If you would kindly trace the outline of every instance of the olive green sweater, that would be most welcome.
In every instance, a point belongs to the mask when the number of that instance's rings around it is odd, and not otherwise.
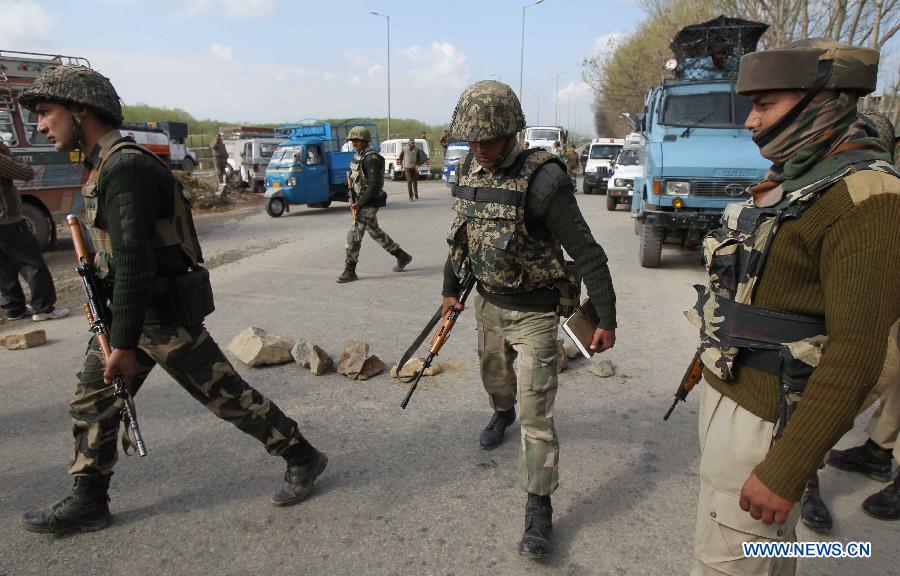
[[[900,194],[886,193],[873,196],[855,206],[843,180],[826,191],[801,217],[781,224],[756,290],[753,305],[826,318],[828,340],[824,355],[808,382],[805,393],[781,437],[754,471],[761,481],[775,493],[794,502],[800,500],[805,484],[823,461],[825,455],[850,428],[866,396],[882,370],[890,327],[900,316]],[[711,386],[755,415],[773,423],[777,418],[779,382],[777,376],[745,366],[738,368],[733,382],[725,383],[707,369],[703,374]]]

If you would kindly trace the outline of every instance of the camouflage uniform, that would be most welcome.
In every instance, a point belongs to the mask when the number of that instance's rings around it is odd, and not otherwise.
[[[847,347],[847,332],[860,329],[847,318],[850,307],[835,294],[833,286],[854,281],[826,268],[830,258],[840,260],[841,242],[858,241],[862,230],[852,230],[853,220],[845,224],[829,211],[842,203],[852,204],[851,212],[874,211],[871,199],[900,193],[900,180],[869,130],[855,117],[856,95],[874,90],[878,56],[876,51],[813,39],[742,57],[737,89],[742,94],[773,90],[801,90],[806,93],[787,117],[753,136],[763,155],[774,163],[766,178],[750,188],[755,200],[726,207],[720,228],[704,238],[704,260],[709,276],[709,286],[697,286],[697,304],[685,314],[700,330],[699,351],[707,384],[701,391],[699,426],[701,454],[699,496],[692,575],[735,574],[794,574],[795,559],[743,557],[742,542],[793,541],[801,507],[794,506],[784,525],[764,524],[739,508],[742,486],[752,473],[775,495],[792,502],[798,501],[804,485],[833,442],[835,429],[852,419],[864,394],[878,379],[854,373],[833,382],[835,364],[856,361],[869,366],[871,350]],[[841,358],[826,354],[831,333],[839,331]],[[872,335],[887,330],[879,312],[870,314]],[[855,260],[877,267],[886,263],[847,248]],[[837,239],[827,234],[840,224],[858,237]],[[820,296],[800,305],[792,293],[806,289]],[[759,305],[763,292],[769,301],[796,302],[770,308]],[[801,284],[808,273],[817,287]],[[793,261],[802,254],[807,261]]]
[[[362,238],[365,232],[386,251],[393,254],[399,249],[399,245],[385,232],[380,228],[377,219],[378,206],[360,206],[357,218],[348,230],[346,244],[346,263],[355,265],[358,261]],[[370,147],[360,152],[355,154],[350,166],[350,176],[352,189],[357,198],[362,196],[370,180],[383,181],[383,173],[384,159]],[[370,159],[372,167],[377,169],[367,171],[363,169],[363,163]]]

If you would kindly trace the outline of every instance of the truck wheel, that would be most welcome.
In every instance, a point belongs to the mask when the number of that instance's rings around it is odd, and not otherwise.
[[[398,181],[400,178],[400,174],[396,171],[394,170],[394,166],[390,164],[388,168],[389,172],[390,178],[393,181]]]
[[[26,224],[38,240],[41,250],[45,250],[53,244],[55,228],[52,219],[40,208],[28,202],[23,202],[21,208]]]
[[[640,230],[640,240],[639,259],[641,267],[653,268],[658,267],[661,259],[662,241],[662,231],[659,227],[646,223],[642,223]]]
[[[609,211],[615,211],[617,207],[618,203],[617,198],[611,195],[607,195],[606,200],[606,209]]]
[[[226,164],[224,171],[226,181],[230,181],[232,178],[234,174],[234,170],[233,168],[230,164]]]
[[[585,181],[583,181],[583,190],[584,194],[589,195],[593,193],[592,187]]]
[[[269,199],[266,205],[266,211],[271,217],[276,218],[282,216],[286,210],[286,207],[284,199],[279,197],[274,197]]]
[[[195,166],[193,160],[189,157],[185,157],[182,162],[181,170],[186,174],[190,175],[194,172]]]

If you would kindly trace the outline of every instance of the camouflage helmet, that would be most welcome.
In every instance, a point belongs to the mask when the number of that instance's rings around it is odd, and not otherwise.
[[[784,90],[830,90],[854,92],[859,96],[872,92],[876,87],[879,56],[878,50],[845,44],[821,38],[810,38],[792,42],[784,46],[765,51],[748,53],[741,58],[737,84],[737,93],[744,94],[761,91]]]
[[[479,142],[512,135],[525,127],[525,118],[518,98],[510,86],[494,80],[483,80],[470,85],[462,94],[454,111],[449,130],[453,137],[464,141]]]
[[[356,126],[351,128],[347,136],[347,140],[362,140],[370,143],[372,139],[369,130],[363,126]]]
[[[50,101],[65,104],[76,104],[92,108],[115,127],[119,127],[124,119],[120,99],[110,80],[89,67],[69,64],[58,66],[46,71],[19,95],[18,102],[32,111],[38,103]]]

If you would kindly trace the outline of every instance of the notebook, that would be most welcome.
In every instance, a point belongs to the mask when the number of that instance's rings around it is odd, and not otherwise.
[[[597,329],[599,322],[596,312],[589,298],[582,302],[576,310],[563,324],[563,329],[567,335],[574,343],[586,358],[591,358],[595,352],[590,349],[590,345],[593,340],[595,330]]]

